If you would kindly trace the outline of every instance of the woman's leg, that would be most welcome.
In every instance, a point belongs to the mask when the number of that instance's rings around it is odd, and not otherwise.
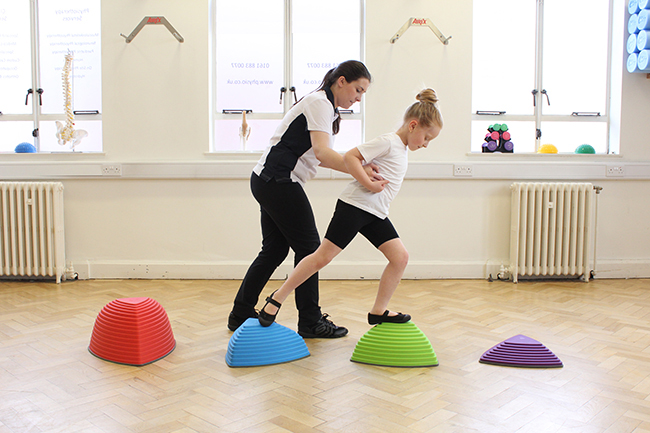
[[[382,315],[388,308],[388,304],[398,285],[402,277],[408,263],[409,255],[400,238],[395,238],[381,244],[378,248],[385,256],[389,262],[383,272],[379,284],[378,291],[375,302],[370,312],[371,314]],[[393,316],[397,314],[390,311],[389,316]]]
[[[284,240],[295,253],[294,264],[297,265],[303,258],[316,251],[320,244],[320,238],[310,202],[303,188],[300,184],[292,182],[276,183],[275,180],[270,180],[265,188],[259,191],[255,197],[271,218],[282,235]],[[309,327],[318,323],[322,316],[319,304],[318,281],[318,274],[309,276],[295,291],[296,306],[299,313],[298,325],[305,327]]]
[[[260,294],[272,275],[287,256],[289,251],[289,245],[283,235],[265,210],[262,207],[261,212],[262,246],[261,250],[256,258],[249,267],[235,298],[232,313],[241,321],[246,318],[256,316],[255,307],[259,299]]]
[[[256,317],[255,307],[258,301],[261,292],[273,273],[286,257],[289,251],[289,245],[282,232],[266,209],[266,205],[272,204],[275,200],[271,200],[267,203],[265,198],[272,198],[277,195],[274,180],[272,183],[263,181],[257,175],[253,174],[250,181],[250,185],[253,195],[260,204],[261,218],[260,217],[262,236],[262,248],[255,260],[251,263],[236,295],[232,311],[228,323],[228,328],[234,331],[247,317]]]

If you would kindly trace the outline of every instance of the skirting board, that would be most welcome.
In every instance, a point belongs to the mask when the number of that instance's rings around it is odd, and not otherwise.
[[[251,263],[237,262],[156,262],[140,263],[125,261],[73,261],[68,265],[74,267],[79,279],[242,279]],[[498,268],[492,262],[425,262],[411,261],[408,266],[403,279],[487,279],[490,274],[496,279]],[[318,273],[321,279],[332,280],[338,279],[345,280],[365,279],[378,280],[385,267],[386,261],[369,261],[367,262],[332,263]],[[650,278],[650,260],[598,260],[594,278],[606,279],[637,278]],[[285,263],[279,267],[271,279],[284,280],[293,267]]]

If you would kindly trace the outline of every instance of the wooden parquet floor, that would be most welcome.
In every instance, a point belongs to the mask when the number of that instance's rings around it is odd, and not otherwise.
[[[375,295],[377,281],[321,281],[321,304],[337,324],[349,327],[349,336],[336,340],[306,340],[311,356],[289,363],[265,367],[229,368],[224,361],[231,334],[225,324],[239,281],[102,280],[55,283],[23,282],[0,282],[0,432],[297,432],[544,432],[650,432],[650,280],[597,280],[590,282],[493,282],[469,280],[403,281],[391,304],[392,309],[412,314],[414,323],[429,337],[441,365],[434,368],[396,368],[369,366],[349,361],[357,341],[369,328],[364,319]],[[122,366],[95,358],[87,349],[95,318],[103,306],[116,298],[147,296],[161,303],[168,315],[178,345],[166,358],[143,367]],[[477,361],[485,350],[519,333],[541,342],[563,361],[564,368],[524,369],[481,364]],[[297,314],[291,298],[280,312],[279,322],[295,330]],[[280,283],[271,282],[264,292],[265,296]]]

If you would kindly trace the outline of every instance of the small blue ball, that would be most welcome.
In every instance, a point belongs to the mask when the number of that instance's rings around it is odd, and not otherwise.
[[[15,153],[36,153],[36,149],[35,146],[30,143],[24,142],[16,146],[15,151]]]

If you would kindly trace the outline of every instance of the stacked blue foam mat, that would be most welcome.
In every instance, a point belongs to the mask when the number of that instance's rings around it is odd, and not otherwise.
[[[626,45],[628,56],[626,64],[628,72],[632,73],[637,72],[647,73],[650,72],[650,0],[628,0],[628,20],[627,24],[628,34]]]
[[[302,337],[292,330],[275,322],[270,327],[262,327],[256,318],[249,318],[234,332],[229,341],[226,357],[226,364],[231,367],[247,367],[271,365],[293,361],[309,356],[309,351]]]

